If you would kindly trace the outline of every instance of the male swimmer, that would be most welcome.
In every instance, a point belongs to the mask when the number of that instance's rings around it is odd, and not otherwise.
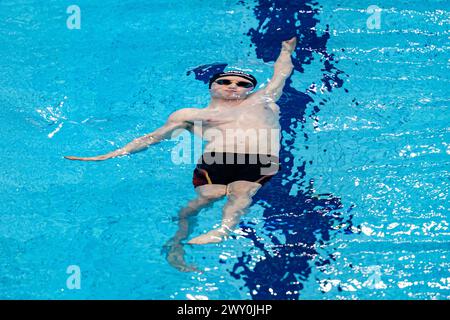
[[[186,129],[207,141],[205,150],[194,171],[193,182],[197,196],[179,211],[179,229],[168,245],[170,249],[168,260],[174,265],[184,265],[181,242],[189,237],[190,231],[189,218],[197,214],[201,209],[226,196],[227,201],[223,208],[222,221],[220,227],[190,240],[188,244],[204,244],[221,242],[235,227],[252,202],[252,198],[261,186],[271,179],[278,172],[279,160],[279,134],[271,134],[280,130],[279,117],[279,108],[276,103],[282,94],[285,81],[290,75],[293,69],[291,57],[296,45],[296,37],[282,42],[281,51],[274,65],[273,76],[267,86],[253,93],[257,82],[254,76],[240,71],[230,71],[216,74],[209,80],[210,102],[206,108],[186,108],[176,111],[170,115],[165,125],[148,134],[134,140],[122,148],[103,155],[92,157],[65,156],[68,160],[99,161],[143,151],[151,145],[170,138],[176,129]],[[252,131],[258,133],[248,137],[245,132]],[[225,139],[231,134],[234,139]],[[199,128],[198,123],[202,124]]]

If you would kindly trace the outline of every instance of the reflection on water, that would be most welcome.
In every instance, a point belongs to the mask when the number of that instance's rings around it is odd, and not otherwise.
[[[352,232],[359,229],[353,227],[349,213],[352,208],[344,209],[339,197],[330,194],[314,195],[313,181],[309,182],[308,186],[304,186],[305,166],[297,168],[297,172],[293,175],[296,130],[305,123],[305,111],[308,104],[313,102],[314,89],[304,93],[293,88],[290,80],[287,80],[283,95],[278,103],[281,110],[280,121],[284,136],[292,139],[285,138],[279,159],[285,159],[281,171],[253,197],[256,203],[260,199],[264,207],[264,224],[262,230],[258,230],[252,222],[240,223],[244,236],[252,240],[255,247],[261,251],[256,256],[254,252],[242,254],[230,272],[233,277],[244,280],[246,287],[253,299],[298,299],[303,286],[302,281],[306,280],[311,272],[311,261],[318,267],[329,263],[333,256],[332,252],[323,257],[317,250],[328,241],[334,232]],[[322,72],[321,87],[328,91],[342,87],[343,81],[339,76],[342,72],[333,65],[334,56],[327,53],[326,46],[329,34],[318,35],[313,28],[318,21],[315,17],[317,11],[308,2],[302,1],[291,3],[284,1],[271,1],[261,0],[255,8],[255,14],[261,24],[265,23],[265,28],[251,29],[248,34],[252,39],[258,58],[266,62],[275,61],[278,56],[281,42],[295,35],[300,39],[293,62],[296,72],[303,72],[303,65],[311,63],[314,53],[319,53],[324,56]],[[193,72],[196,78],[206,83],[212,74],[223,71],[228,66],[222,62],[198,67],[188,72]],[[314,109],[314,113],[320,112],[320,102]]]
[[[305,123],[305,111],[308,104],[316,102],[313,98],[314,90],[309,90],[305,93],[297,91],[288,80],[284,89],[284,94],[278,103],[281,109],[280,122],[285,137],[284,144],[280,154],[280,159],[285,159],[281,173],[256,195],[255,200],[262,199],[267,203],[264,213],[265,222],[263,230],[256,230],[247,226],[248,235],[262,252],[255,265],[251,267],[252,256],[244,252],[230,274],[237,278],[241,276],[254,299],[298,299],[303,286],[302,282],[306,280],[311,272],[312,264],[319,266],[330,263],[329,259],[333,259],[332,253],[322,257],[318,252],[318,248],[329,240],[338,224],[346,227],[337,228],[339,232],[352,230],[350,207],[346,213],[338,195],[315,195],[312,181],[305,187],[305,164],[296,168],[297,172],[293,175],[296,130]],[[322,54],[323,72],[320,87],[328,91],[342,87],[343,81],[339,76],[342,72],[333,65],[334,56],[327,53],[326,44],[329,38],[328,31],[321,35],[317,34],[314,27],[318,21],[316,17],[318,9],[307,1],[294,2],[261,0],[255,8],[255,14],[261,24],[265,23],[265,29],[251,29],[248,34],[256,48],[257,57],[266,62],[275,60],[279,49],[277,43],[295,34],[300,40],[293,61],[295,72],[303,72],[303,65],[312,63],[314,53]],[[259,233],[265,235],[264,239],[271,239],[269,244],[261,242],[258,238]],[[314,113],[319,112],[323,101],[314,106]]]

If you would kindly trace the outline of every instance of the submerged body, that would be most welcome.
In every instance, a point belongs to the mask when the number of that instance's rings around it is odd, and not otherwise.
[[[122,148],[104,155],[93,157],[82,157],[66,156],[69,160],[99,161],[142,151],[154,144],[171,137],[182,129],[188,130],[206,141],[205,151],[200,159],[194,172],[193,181],[197,197],[180,210],[178,220],[178,229],[175,235],[166,243],[167,259],[171,265],[182,271],[193,271],[192,267],[188,266],[184,260],[184,251],[182,242],[191,234],[192,225],[190,218],[201,210],[226,195],[228,201],[223,208],[222,222],[220,227],[190,240],[188,244],[203,244],[220,242],[232,231],[251,204],[253,196],[263,184],[276,174],[279,168],[280,132],[279,115],[280,111],[276,102],[282,94],[285,81],[290,75],[293,69],[291,57],[296,45],[296,37],[283,42],[280,54],[274,66],[274,74],[267,86],[255,92],[251,92],[256,84],[256,79],[251,75],[238,71],[233,71],[217,74],[212,77],[209,84],[211,100],[206,108],[186,108],[178,110],[170,115],[165,125],[146,135],[136,139]],[[238,159],[245,160],[242,164]]]

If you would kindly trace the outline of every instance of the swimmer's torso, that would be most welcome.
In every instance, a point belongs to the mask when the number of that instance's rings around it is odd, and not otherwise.
[[[250,153],[267,154],[278,156],[279,152],[280,135],[279,114],[279,108],[274,102],[262,97],[252,97],[250,96],[238,105],[231,107],[218,107],[212,108],[209,106],[203,109],[192,109],[190,120],[192,132],[206,141],[205,152],[215,152]]]

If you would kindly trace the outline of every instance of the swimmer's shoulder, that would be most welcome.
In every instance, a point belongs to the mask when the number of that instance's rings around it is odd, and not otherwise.
[[[261,89],[249,95],[247,99],[249,104],[259,104],[264,106],[264,108],[268,108],[272,110],[273,112],[277,113],[281,112],[280,111],[279,107],[274,99],[268,94],[264,88]]]

